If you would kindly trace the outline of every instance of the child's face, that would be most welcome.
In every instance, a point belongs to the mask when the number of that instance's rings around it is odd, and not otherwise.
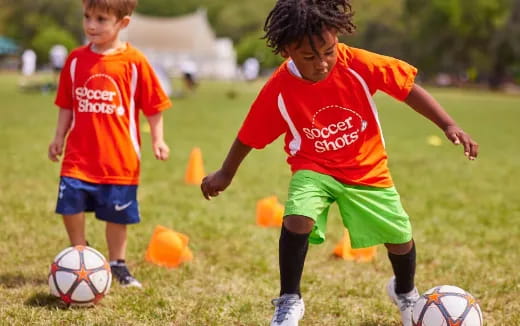
[[[121,19],[118,19],[115,14],[94,8],[84,8],[83,27],[87,40],[98,48],[104,48],[112,46],[115,42],[119,40],[119,31],[127,26],[130,20],[130,16],[126,16]]]
[[[301,44],[295,43],[291,44],[281,52],[282,56],[291,58],[302,75],[304,79],[314,82],[324,80],[328,75],[336,63],[337,59],[337,46],[338,40],[336,31],[332,29],[325,29],[322,34],[323,40],[317,36],[312,37],[316,49],[316,53],[312,48],[308,38],[304,38]]]

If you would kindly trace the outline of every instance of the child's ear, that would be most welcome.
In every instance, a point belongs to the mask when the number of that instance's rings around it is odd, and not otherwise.
[[[285,48],[281,50],[280,51],[280,55],[284,58],[286,59],[290,57],[290,56],[287,50]]]
[[[127,27],[130,22],[131,18],[130,16],[124,16],[120,21],[120,25],[122,29]]]

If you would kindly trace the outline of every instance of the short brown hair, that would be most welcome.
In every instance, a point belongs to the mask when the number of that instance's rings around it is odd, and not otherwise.
[[[126,16],[130,16],[136,7],[138,0],[82,0],[84,5],[86,9],[97,9],[115,14],[118,19],[121,19]]]

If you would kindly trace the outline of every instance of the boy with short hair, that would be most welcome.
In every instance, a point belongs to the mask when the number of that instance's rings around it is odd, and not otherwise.
[[[300,290],[300,283],[309,242],[316,244],[324,241],[328,210],[333,201],[338,203],[344,224],[349,230],[352,248],[359,248],[385,243],[395,276],[388,282],[387,291],[391,299],[399,307],[403,325],[411,325],[412,306],[419,296],[414,280],[416,259],[410,220],[402,206],[387,166],[387,156],[375,104],[371,96],[379,89],[404,102],[436,124],[454,144],[462,144],[466,156],[472,161],[478,155],[478,146],[425,90],[413,82],[417,69],[402,61],[338,43],[338,34],[354,32],[350,0],[278,0],[266,20],[265,28],[268,45],[287,59],[274,73],[256,98],[221,168],[204,179],[201,185],[202,192],[206,199],[217,195],[229,186],[240,164],[252,148],[261,149],[284,133],[286,150],[293,175],[291,179],[279,244],[279,256],[281,287],[280,297],[272,301],[276,309],[270,325],[297,325],[304,313],[304,305]]]
[[[127,225],[140,222],[137,195],[140,167],[140,152],[139,113],[141,109],[150,124],[153,151],[156,159],[165,160],[169,157],[169,149],[163,138],[163,111],[171,106],[171,102],[162,89],[154,72],[144,55],[129,44],[120,40],[118,33],[129,24],[131,15],[137,4],[137,0],[83,0],[83,28],[89,44],[76,49],[69,55],[61,73],[55,104],[60,108],[55,137],[49,146],[48,153],[50,160],[57,161],[66,143],[62,165],[56,212],[62,214],[65,227],[72,245],[86,245],[84,212],[94,212],[97,218],[106,222],[106,237],[111,268],[114,278],[123,286],[143,287],[130,273],[125,262],[127,238]]]

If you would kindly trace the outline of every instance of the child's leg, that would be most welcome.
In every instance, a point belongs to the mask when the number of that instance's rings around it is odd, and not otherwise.
[[[314,221],[304,216],[291,215],[285,217],[279,241],[279,258],[280,278],[281,286],[280,295],[287,294],[298,294],[301,298],[300,287],[300,283],[307,251],[308,249],[308,241],[309,235],[312,230],[314,225]]]
[[[70,242],[72,246],[81,245],[87,245],[86,241],[85,230],[85,214],[82,212],[77,214],[67,215],[63,215],[63,220]]]
[[[414,280],[416,264],[416,258],[415,245],[413,240],[410,241],[402,244],[385,244],[388,251],[388,256],[391,262],[395,277],[395,291],[397,294],[408,293],[414,289]]]
[[[110,222],[106,222],[106,238],[109,254],[109,261],[125,260],[126,253],[127,237],[127,224],[119,224]]]

